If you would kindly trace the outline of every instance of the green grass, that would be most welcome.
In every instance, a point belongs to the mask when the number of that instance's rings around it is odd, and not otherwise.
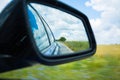
[[[61,65],[57,66],[49,66],[37,65],[30,67],[21,69],[8,72],[0,74],[0,78],[18,79],[22,79],[45,80],[120,80],[120,45],[99,45],[97,49],[97,51],[95,55],[91,57],[80,61],[76,61],[74,62]]]
[[[62,42],[66,45],[72,50],[76,52],[76,51],[85,50],[89,48],[89,43],[86,41],[64,41],[66,42]]]

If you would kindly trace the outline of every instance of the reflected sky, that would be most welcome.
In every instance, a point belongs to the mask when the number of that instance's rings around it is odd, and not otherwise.
[[[60,37],[64,37],[69,41],[80,41],[80,40],[84,41],[88,41],[88,40],[85,29],[84,30],[84,26],[81,20],[69,14],[53,8],[41,5],[33,4],[32,5],[38,12],[46,21],[51,29],[56,39],[59,39]],[[59,15],[59,19],[58,17]]]

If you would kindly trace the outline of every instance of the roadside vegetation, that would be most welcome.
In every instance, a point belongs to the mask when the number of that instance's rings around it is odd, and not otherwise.
[[[39,64],[34,66],[22,69],[12,71],[0,74],[0,78],[18,79],[22,79],[22,80],[26,79],[33,80],[120,80],[120,45],[98,45],[97,47],[97,51],[95,55],[90,58],[89,58],[82,60],[57,66],[47,66],[39,65]]]
[[[87,50],[89,47],[89,42],[85,41],[64,41],[66,42],[62,42],[67,46],[71,49],[71,50],[75,52],[83,50]]]

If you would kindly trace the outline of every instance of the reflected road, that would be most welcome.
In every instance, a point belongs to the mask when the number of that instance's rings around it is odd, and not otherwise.
[[[73,51],[68,47],[64,44],[60,42],[57,42],[57,43],[59,47],[59,54],[64,54],[73,53]]]

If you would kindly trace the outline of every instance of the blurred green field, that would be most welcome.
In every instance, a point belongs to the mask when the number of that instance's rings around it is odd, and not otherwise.
[[[0,78],[18,79],[22,79],[22,80],[26,79],[33,80],[120,80],[120,45],[98,45],[96,54],[95,55],[91,57],[80,61],[76,61],[74,62],[61,65],[57,66],[49,66],[37,65],[30,67],[21,69],[8,72],[0,74]]]

